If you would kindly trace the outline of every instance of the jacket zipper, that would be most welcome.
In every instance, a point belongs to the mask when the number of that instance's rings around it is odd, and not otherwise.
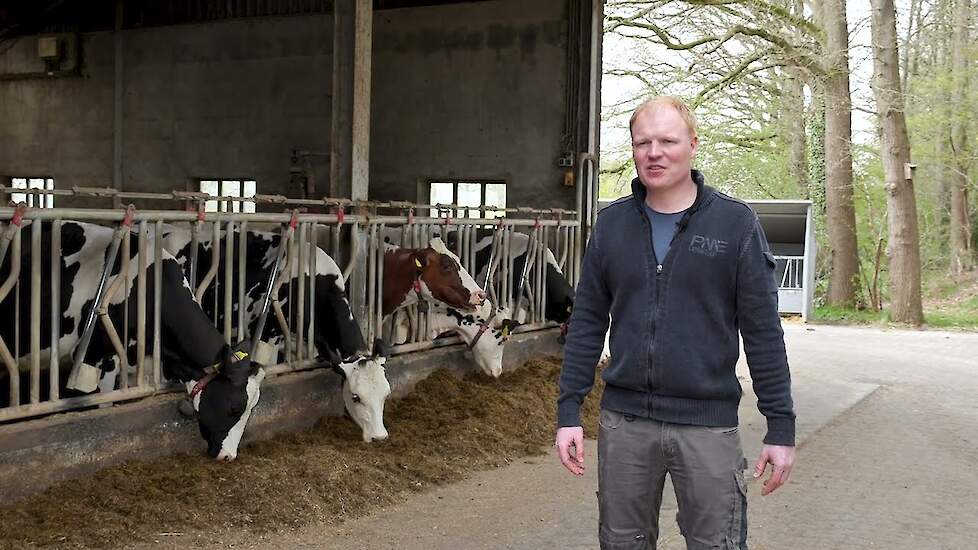
[[[651,320],[651,336],[649,346],[649,364],[653,366],[656,339],[655,336],[655,319],[659,312],[661,306],[660,301],[661,291],[660,293],[661,276],[664,265],[674,251],[673,245],[678,238],[685,230],[687,226],[691,212],[684,214],[685,221],[676,231],[670,240],[669,247],[661,263],[656,259],[653,246],[653,257],[657,262],[655,279],[654,304],[655,308]],[[652,368],[648,369],[649,376],[648,385],[649,385],[648,408],[650,416],[652,415]],[[651,237],[649,240],[651,245]]]
[[[649,417],[652,417],[652,392],[653,366],[652,356],[654,345],[655,319],[655,312],[653,312],[649,320],[649,338],[647,346],[647,366],[646,370],[647,398],[647,408]],[[648,237],[645,242],[649,248],[653,259],[657,265],[656,269],[657,273],[653,283],[653,305],[657,304],[657,283],[658,275],[662,267],[655,254],[654,246],[652,245],[653,233],[653,229],[651,223],[643,209],[645,205],[642,205],[639,212],[648,229]]]

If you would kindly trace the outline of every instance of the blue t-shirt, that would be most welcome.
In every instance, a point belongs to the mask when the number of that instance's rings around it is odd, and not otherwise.
[[[669,249],[670,243],[674,236],[677,230],[677,225],[687,210],[667,214],[658,212],[645,205],[645,210],[650,222],[652,229],[652,244],[657,261],[660,265],[664,260]]]

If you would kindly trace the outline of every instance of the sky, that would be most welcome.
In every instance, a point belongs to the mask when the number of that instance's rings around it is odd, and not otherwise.
[[[865,143],[873,140],[874,122],[869,114],[857,109],[873,110],[873,99],[870,84],[873,69],[870,45],[870,6],[867,0],[848,0],[847,5],[847,17],[850,34],[850,85],[854,109],[853,114],[853,138],[855,142]],[[604,115],[609,112],[609,107],[636,95],[640,88],[634,78],[612,76],[605,74],[602,81],[602,102]],[[604,35],[603,52],[604,70],[625,65],[636,46],[633,41],[626,40],[613,32]],[[602,153],[607,157],[628,144],[627,116],[602,123],[601,140]],[[905,18],[905,2],[897,0],[898,16],[898,26]]]

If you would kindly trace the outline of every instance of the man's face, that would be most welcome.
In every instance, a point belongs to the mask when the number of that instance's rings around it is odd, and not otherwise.
[[[640,112],[631,127],[633,156],[639,178],[648,191],[666,189],[678,185],[689,179],[692,160],[697,150],[698,140],[694,137],[678,112],[668,105],[653,105]]]

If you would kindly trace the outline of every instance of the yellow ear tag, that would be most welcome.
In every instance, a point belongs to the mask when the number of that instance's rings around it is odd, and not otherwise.
[[[510,332],[509,326],[505,324],[502,328],[501,332],[503,337],[508,337]]]
[[[236,361],[240,361],[249,356],[247,353],[242,351],[236,351],[233,355]]]
[[[423,267],[420,261],[416,258],[415,259],[415,263],[417,267],[419,269]]]

